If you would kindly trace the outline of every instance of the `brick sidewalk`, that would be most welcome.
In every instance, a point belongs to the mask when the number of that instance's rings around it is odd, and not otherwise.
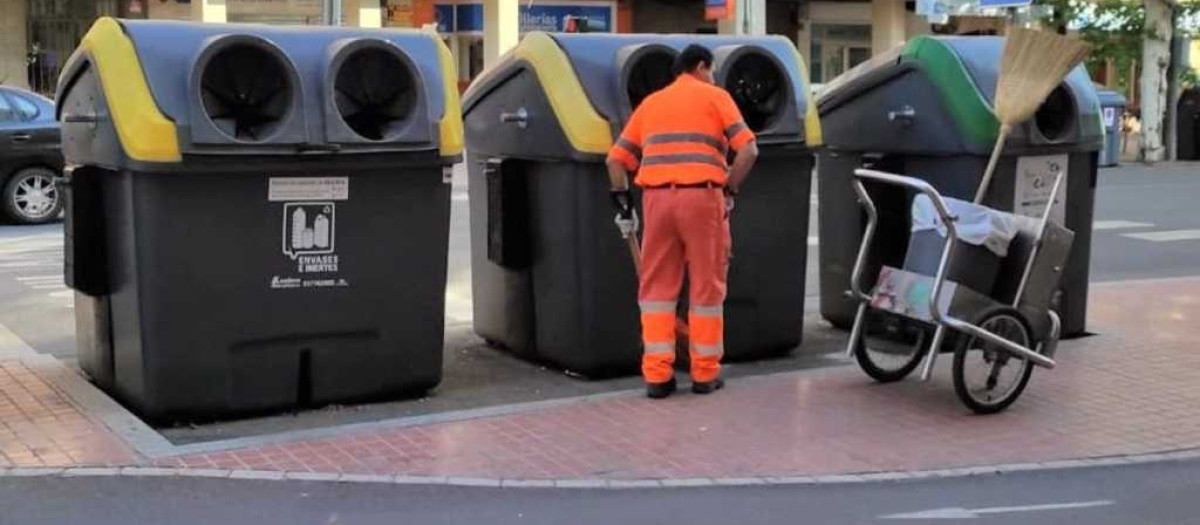
[[[1025,395],[1007,412],[993,416],[972,416],[956,399],[944,358],[933,381],[876,385],[854,366],[736,380],[719,394],[706,397],[684,394],[656,403],[633,393],[516,414],[437,424],[350,431],[328,438],[292,441],[219,452],[147,460],[140,458],[33,372],[28,373],[18,364],[0,364],[0,421],[13,432],[0,435],[0,447],[10,465],[74,463],[143,464],[183,468],[516,479],[606,478],[611,479],[777,477],[936,469],[1129,455],[1200,447],[1200,357],[1193,342],[1200,333],[1200,279],[1093,285],[1089,328],[1103,335],[1062,343],[1056,370],[1037,370]],[[44,455],[28,443],[32,435],[54,445]]]
[[[40,366],[15,359],[0,361],[0,467],[90,466],[95,465],[126,465],[136,461],[136,456],[121,440],[71,402],[65,393],[54,386],[50,378],[54,374],[71,373],[61,366]]]

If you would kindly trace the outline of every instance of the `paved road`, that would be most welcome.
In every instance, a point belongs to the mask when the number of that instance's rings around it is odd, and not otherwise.
[[[142,478],[0,479],[0,524],[35,523],[86,523],[97,525],[138,523],[207,524],[389,524],[485,523],[498,525],[674,523],[704,525],[807,523],[830,525],[856,523],[945,523],[955,519],[918,519],[921,515],[966,518],[973,514],[983,523],[1124,525],[1197,523],[1195,495],[1200,489],[1200,463],[1190,462],[1044,472],[914,482],[843,485],[690,489],[606,490],[477,489],[460,487]],[[907,514],[915,519],[881,518]]]

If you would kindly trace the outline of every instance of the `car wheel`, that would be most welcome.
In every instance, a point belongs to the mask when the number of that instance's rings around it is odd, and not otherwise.
[[[20,170],[8,180],[3,189],[3,211],[8,218],[19,224],[41,224],[56,220],[63,208],[63,201],[56,185],[57,174],[50,169],[37,167]]]

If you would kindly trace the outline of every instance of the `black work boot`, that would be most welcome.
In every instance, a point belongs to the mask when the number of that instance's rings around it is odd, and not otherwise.
[[[692,389],[693,393],[703,395],[707,395],[723,388],[725,384],[724,380],[720,378],[715,379],[715,380],[707,382],[693,382]]]
[[[673,378],[668,381],[661,383],[647,383],[646,393],[649,398],[656,399],[662,399],[668,397],[677,390],[676,380]]]

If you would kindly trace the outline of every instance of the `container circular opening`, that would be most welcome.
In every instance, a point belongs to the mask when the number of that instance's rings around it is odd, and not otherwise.
[[[1039,107],[1034,116],[1035,125],[1044,138],[1051,141],[1057,141],[1063,139],[1070,130],[1073,123],[1075,107],[1072,97],[1067,89],[1061,85],[1052,91],[1043,104]]]
[[[672,66],[676,56],[672,51],[665,49],[654,49],[641,54],[629,67],[627,79],[625,87],[631,110],[637,108],[643,100],[651,94],[667,86],[673,81]]]
[[[730,93],[750,128],[754,131],[758,131],[769,128],[778,120],[786,107],[787,87],[787,79],[777,63],[768,56],[760,52],[749,52],[739,56],[728,66],[724,76],[724,86]]]
[[[375,47],[368,47],[352,51],[341,64],[334,79],[335,105],[339,115],[349,128],[359,135],[370,140],[384,140],[397,134],[415,109],[417,98],[416,87],[416,77],[404,60],[388,49]]]
[[[278,131],[290,109],[294,91],[288,66],[276,55],[261,46],[250,43],[236,43],[221,49],[206,62],[201,78],[201,100],[205,113],[222,133],[238,141],[259,142],[268,139]]]

